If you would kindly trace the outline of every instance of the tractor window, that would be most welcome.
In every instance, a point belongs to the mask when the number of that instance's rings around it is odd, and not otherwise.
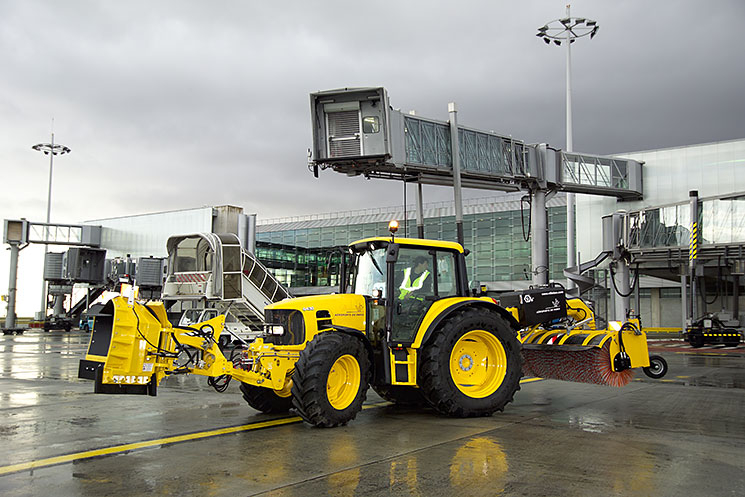
[[[440,298],[453,296],[457,296],[458,294],[454,254],[450,252],[438,251],[436,256],[437,266],[437,294]]]
[[[430,297],[434,295],[433,257],[428,250],[402,247],[399,252],[399,256],[396,266],[396,272],[394,276],[394,280],[398,294],[400,300],[411,298],[415,298],[421,300],[425,297]]]
[[[354,293],[362,295],[372,296],[374,290],[379,290],[381,295],[385,295],[386,273],[386,248],[380,248],[375,250],[366,250],[360,253],[356,259],[356,266],[354,270]]]

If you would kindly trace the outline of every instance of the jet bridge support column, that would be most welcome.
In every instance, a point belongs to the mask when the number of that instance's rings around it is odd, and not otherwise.
[[[545,285],[549,283],[548,250],[548,233],[546,203],[546,193],[543,189],[537,188],[531,192],[531,209],[530,213],[531,221],[531,248],[532,280],[534,285]]]
[[[462,193],[461,181],[459,137],[457,119],[457,111],[455,102],[448,103],[451,144],[451,156],[453,173],[454,197],[457,238],[458,243],[464,245],[463,218]]]
[[[15,328],[16,322],[16,314],[15,310],[16,306],[17,279],[18,257],[20,248],[18,242],[9,242],[10,248],[10,270],[8,294],[7,313],[5,323],[5,329],[11,330]]]
[[[631,294],[630,285],[630,270],[627,261],[622,257],[611,263],[616,265],[615,274],[612,275],[614,287],[614,316],[616,321],[625,321],[630,307],[630,298]]]
[[[696,269],[698,246],[699,237],[698,214],[698,191],[694,190],[689,192],[690,212],[691,226],[690,230],[689,251],[689,267],[690,289],[690,313],[687,318],[689,322],[697,318],[697,280]]]
[[[424,229],[423,206],[423,197],[422,184],[419,182],[417,182],[416,210],[417,220],[417,236],[420,238],[424,238]]]

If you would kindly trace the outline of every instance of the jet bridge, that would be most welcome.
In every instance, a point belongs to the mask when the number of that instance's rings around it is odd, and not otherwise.
[[[395,179],[437,185],[454,185],[454,175],[452,155],[453,141],[449,122],[441,121],[403,113],[391,108],[385,87],[349,88],[317,92],[310,95],[313,130],[312,165],[316,168],[332,170],[352,176],[360,175],[370,178]],[[458,125],[457,130],[461,183],[463,187],[512,191],[538,186],[550,190],[611,196],[626,200],[642,199],[642,164],[636,160],[560,151],[544,144],[530,145],[511,137]]]
[[[642,198],[642,164],[636,160],[562,151],[543,144],[527,144],[512,137],[458,125],[456,104],[449,104],[449,118],[447,122],[422,117],[391,108],[385,87],[366,87],[323,91],[310,94],[313,140],[310,165],[317,177],[319,170],[327,169],[353,176],[388,179],[417,183],[417,225],[419,236],[423,237],[422,184],[454,186],[457,239],[463,244],[462,187],[509,191],[529,190],[531,195],[531,244],[533,284],[548,284],[548,248],[546,198],[547,192],[558,191],[613,196],[623,200],[638,200]]]

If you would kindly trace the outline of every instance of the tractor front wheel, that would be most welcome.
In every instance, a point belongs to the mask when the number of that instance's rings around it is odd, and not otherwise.
[[[292,378],[293,382],[292,391],[293,404],[298,413],[305,421],[318,427],[331,427],[343,425],[355,418],[362,407],[369,386],[370,366],[367,351],[361,340],[350,335],[342,333],[327,331],[318,334],[301,353],[296,365]]]
[[[521,364],[520,346],[515,333],[504,318],[492,310],[484,308],[467,308],[456,312],[439,326],[432,341],[423,349],[420,375],[422,392],[433,408],[442,414],[455,417],[489,416],[497,411],[502,411],[505,405],[513,400],[514,393],[520,388]]]
[[[288,411],[292,406],[292,397],[288,391],[283,397],[283,392],[277,392],[271,389],[252,385],[245,383],[241,383],[240,387],[244,400],[253,408],[264,413],[283,413]]]

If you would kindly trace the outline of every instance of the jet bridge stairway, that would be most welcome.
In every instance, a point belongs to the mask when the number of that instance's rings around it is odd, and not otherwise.
[[[198,233],[200,234],[180,235],[169,238],[167,245],[169,255],[168,274],[162,297],[167,301],[195,301],[197,307],[212,307],[234,318],[250,329],[249,335],[261,333],[264,322],[264,310],[265,306],[289,297],[290,293],[255,256],[242,247],[237,236],[233,234]]]

